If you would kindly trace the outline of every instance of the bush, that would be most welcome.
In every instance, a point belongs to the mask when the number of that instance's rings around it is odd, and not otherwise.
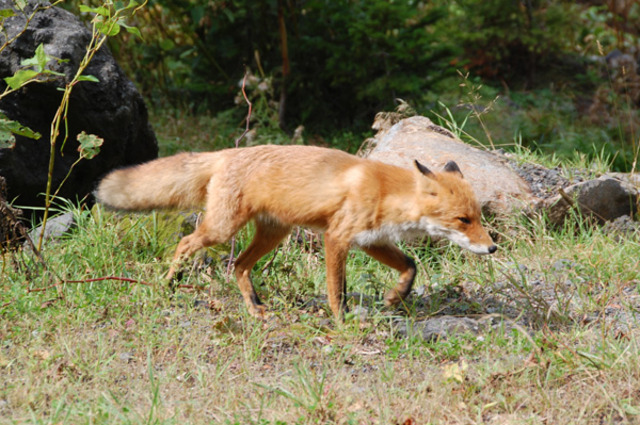
[[[411,98],[418,95],[444,74],[453,55],[452,43],[434,31],[434,24],[445,16],[445,8],[429,5],[416,4],[412,1],[358,0],[284,2],[271,0],[250,0],[201,2],[189,0],[150,0],[148,6],[140,15],[138,25],[145,39],[144,45],[129,39],[112,47],[147,96],[156,99],[169,99],[173,106],[187,106],[191,109],[220,111],[231,107],[247,65],[258,76],[274,76],[277,103],[286,102],[286,114],[280,118],[290,130],[301,123],[313,130],[354,126],[361,129],[369,126],[376,111],[391,107],[396,97]],[[283,46],[288,47],[288,56],[283,58]]]
[[[539,71],[547,71],[565,63],[565,59],[558,58],[574,51],[580,25],[578,20],[579,6],[575,2],[547,0],[528,0],[524,1],[502,0],[458,0],[450,7],[457,21],[455,27],[464,29],[456,33],[459,43],[465,47],[465,61],[469,68],[484,78],[501,80],[509,84],[518,83],[531,84],[542,80],[545,85],[548,81],[538,77]]]

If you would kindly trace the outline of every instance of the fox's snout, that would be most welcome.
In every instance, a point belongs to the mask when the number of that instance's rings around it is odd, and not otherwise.
[[[495,253],[497,251],[497,247],[495,244],[487,245],[489,246],[483,245],[473,245],[473,244],[468,247],[468,249],[476,254],[481,255],[486,255]]]
[[[470,251],[478,255],[486,255],[495,253],[498,247],[494,244],[492,239],[483,227],[479,224],[473,225],[473,224],[464,229],[448,229],[442,232],[444,236],[461,247]]]
[[[479,255],[486,255],[495,253],[497,251],[497,247],[494,243],[491,237],[484,228],[478,223],[466,232],[465,236],[468,241],[468,245],[461,244],[461,246],[468,249],[472,252]]]

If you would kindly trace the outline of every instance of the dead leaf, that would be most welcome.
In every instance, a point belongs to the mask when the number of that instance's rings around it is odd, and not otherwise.
[[[347,408],[347,411],[351,413],[359,411],[365,408],[362,402],[358,401],[356,401]]]
[[[466,370],[468,369],[468,365],[465,360],[461,360],[460,362],[447,365],[444,366],[444,370],[443,375],[447,381],[454,381],[460,383],[464,382]]]
[[[55,298],[43,302],[40,306],[40,309],[45,309],[51,306],[57,301],[59,300],[59,298]]]
[[[223,302],[218,299],[210,299],[208,303],[208,308],[213,311],[218,312],[222,311],[224,309],[224,305]]]
[[[33,353],[34,357],[35,357],[42,360],[47,360],[51,357],[51,353],[47,350],[35,350]]]

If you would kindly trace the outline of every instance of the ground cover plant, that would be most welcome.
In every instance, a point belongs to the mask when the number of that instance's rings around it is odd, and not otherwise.
[[[98,205],[90,209],[60,202],[57,207],[74,213],[78,226],[60,240],[45,244],[42,262],[26,251],[3,254],[0,299],[0,423],[110,423],[342,424],[547,423],[635,423],[640,415],[639,319],[640,241],[637,230],[626,233],[586,224],[576,217],[561,228],[551,227],[543,216],[515,217],[489,222],[501,249],[492,258],[479,258],[450,245],[427,242],[402,246],[420,264],[415,290],[403,308],[390,310],[382,307],[381,294],[397,279],[395,273],[360,252],[351,252],[348,268],[351,313],[344,324],[334,324],[326,304],[323,254],[319,236],[302,230],[294,231],[282,246],[259,262],[254,273],[257,289],[272,309],[266,323],[250,317],[228,272],[229,244],[202,253],[187,271],[176,293],[170,292],[162,278],[180,233],[190,231],[191,212],[157,212],[133,215],[106,211]],[[161,142],[167,151],[175,150],[176,136],[186,143],[205,143],[200,126],[211,127],[217,120],[176,115],[156,117]],[[442,335],[426,332],[430,324],[446,318],[472,320],[467,331]],[[249,244],[251,225],[237,237],[237,252]],[[223,131],[208,140],[229,142]],[[534,161],[536,156],[522,154],[522,160]]]

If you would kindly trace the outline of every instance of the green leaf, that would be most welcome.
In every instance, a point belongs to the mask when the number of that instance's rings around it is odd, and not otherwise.
[[[44,70],[42,73],[44,74],[58,76],[65,76],[65,74],[63,73],[50,70]]]
[[[634,415],[640,415],[640,408],[638,408],[638,406],[633,404],[633,400],[628,398],[620,401],[620,404],[623,409],[627,414]]]
[[[21,66],[28,67],[33,67],[37,72],[41,73],[45,69],[46,65],[51,58],[45,53],[43,44],[39,44],[36,49],[33,57],[25,59],[21,61]]]
[[[193,22],[199,25],[205,14],[205,8],[202,6],[196,6],[191,9],[191,17]]]
[[[110,9],[103,6],[96,8],[94,12],[97,13],[97,14],[107,18],[111,16],[111,12]]]
[[[141,39],[142,39],[142,36],[138,28],[136,27],[126,25],[122,24],[122,26],[124,26],[127,31],[128,32],[136,36]]]
[[[84,131],[83,131],[77,135],[77,139],[80,145],[79,145],[78,149],[81,158],[86,159],[91,159],[100,153],[100,148],[105,140],[93,134],[88,134]]]
[[[80,81],[84,81],[97,82],[101,81],[98,78],[92,75],[80,75],[77,80]]]
[[[1,10],[0,11],[0,18],[8,18],[16,15],[14,11],[11,9],[3,9]]]
[[[44,46],[41,42],[41,44],[37,46],[34,56],[30,58],[24,59],[21,63],[22,66],[33,66],[37,72],[41,72],[45,69],[46,65],[51,58],[44,52]]]
[[[86,5],[79,5],[79,8],[80,12],[85,13],[97,13],[97,8],[93,8]]]
[[[120,31],[120,26],[117,22],[110,20],[105,21],[100,21],[96,22],[96,29],[101,33],[107,36],[113,36],[117,35]]]
[[[10,77],[6,77],[4,80],[12,89],[16,90],[24,85],[30,80],[36,77],[40,73],[31,69],[22,69],[17,71],[14,75]]]
[[[16,121],[8,119],[5,115],[0,113],[0,140],[9,141],[14,144],[15,142],[15,137],[12,135],[18,135],[34,139],[38,139],[42,136],[40,134],[23,125]]]

